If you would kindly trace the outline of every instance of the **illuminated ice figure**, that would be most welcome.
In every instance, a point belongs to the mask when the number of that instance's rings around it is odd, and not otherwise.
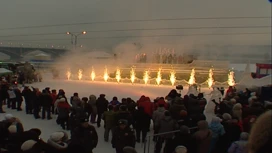
[[[235,80],[234,72],[232,71],[230,71],[228,75],[228,85],[231,86],[235,86],[236,83]]]
[[[188,84],[191,85],[195,84],[195,69],[192,69],[190,76],[190,78]]]
[[[161,67],[157,73],[157,76],[156,81],[157,85],[161,85],[160,84],[162,80]]]
[[[213,74],[213,69],[210,69],[209,72],[209,77],[207,81],[209,88],[211,88],[212,87],[214,83]]]
[[[149,71],[145,71],[143,77],[144,83],[147,84],[150,77],[149,75]]]
[[[83,76],[83,72],[80,68],[78,71],[78,79],[81,80]]]
[[[130,75],[131,84],[132,83],[134,83],[136,76],[134,68],[131,68]]]
[[[173,69],[170,73],[170,81],[173,87],[176,81],[176,76],[175,75],[176,73]]]
[[[71,75],[71,71],[69,70],[67,70],[66,75],[68,80],[70,80]]]
[[[116,73],[116,79],[118,83],[120,82],[121,78],[121,72],[119,68],[117,68]]]
[[[91,74],[90,77],[91,75],[91,80],[94,81],[95,79],[96,74],[95,73],[94,69],[92,68]]]
[[[104,72],[104,76],[103,77],[105,82],[107,82],[109,77],[107,67],[105,67]]]

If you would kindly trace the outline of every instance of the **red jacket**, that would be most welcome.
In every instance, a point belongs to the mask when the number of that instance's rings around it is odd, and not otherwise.
[[[161,99],[162,100],[158,100],[158,102],[153,106],[156,108],[154,108],[156,111],[159,106],[160,105],[164,105],[164,107],[167,111],[168,107],[168,105],[165,101]]]
[[[53,100],[52,99],[52,104],[54,104],[57,98],[57,94],[53,93],[51,93],[51,96]]]
[[[140,102],[138,103],[138,107],[143,107],[145,112],[146,113],[147,113],[151,118],[154,110],[153,103],[151,102],[149,97],[145,97],[142,102]]]
[[[72,107],[66,102],[59,102],[58,105],[58,107],[70,109]]]

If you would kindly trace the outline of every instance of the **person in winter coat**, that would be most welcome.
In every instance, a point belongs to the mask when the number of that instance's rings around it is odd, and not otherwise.
[[[147,113],[150,117],[151,119],[154,109],[153,103],[151,101],[149,97],[145,97],[142,102],[141,101],[138,105],[138,107],[143,107],[146,114]]]
[[[137,111],[136,111],[134,115],[134,119],[135,123],[134,122],[134,127],[136,130],[136,140],[139,144],[140,142],[140,140],[144,143],[146,139],[147,133],[149,129],[150,123],[150,119],[149,115],[144,112],[144,108],[143,107],[139,107]],[[142,134],[142,140],[141,137],[141,132]]]
[[[240,140],[238,141],[233,142],[229,149],[228,148],[228,153],[248,153],[248,151],[247,147],[249,134],[245,132],[242,132],[240,136]]]
[[[94,148],[96,148],[98,141],[98,136],[96,131],[94,127],[88,123],[88,118],[83,118],[79,121],[81,122],[79,126],[75,128],[71,136],[71,141],[68,148],[69,150],[69,147],[74,148],[73,146],[77,146],[80,148],[82,148],[82,152],[80,153],[91,153]]]
[[[71,107],[68,103],[65,98],[60,98],[62,99],[57,99],[55,103],[57,104],[58,115],[57,122],[59,122],[62,128],[65,129],[65,126],[68,131],[70,129],[69,120],[69,115]]]
[[[71,134],[72,136],[74,129],[80,125],[82,119],[89,118],[87,114],[84,110],[82,106],[80,106],[82,105],[78,103],[78,105],[74,107],[71,108],[71,113],[69,117],[69,121]]]
[[[97,110],[96,101],[96,96],[94,95],[90,95],[89,98],[88,104],[89,104],[91,116],[91,123],[94,123],[92,124],[96,123]]]
[[[212,138],[212,132],[213,131],[209,130],[207,121],[203,120],[198,122],[198,129],[199,129],[195,134],[194,132],[193,139],[195,145],[196,143],[195,150],[196,148],[196,153],[208,153],[209,151],[210,146]]]
[[[118,125],[115,129],[113,134],[112,141],[111,140],[112,147],[116,149],[116,153],[124,153],[123,149],[128,146],[135,148],[135,135],[133,130],[127,125],[129,123],[125,120],[120,120],[119,122],[118,120]]]
[[[47,142],[48,145],[52,146],[55,150],[56,153],[62,153],[67,152],[68,146],[68,142],[67,144],[68,139],[68,135],[67,133],[63,131],[58,131],[60,132],[55,132],[51,134]]]
[[[7,146],[8,146],[7,149],[11,152],[19,152],[22,144],[26,141],[29,140],[39,141],[39,137],[41,133],[42,132],[38,129],[31,129],[27,131],[14,133],[9,136],[8,141],[9,142]]]
[[[115,111],[118,111],[117,107],[118,109],[118,106],[122,103],[119,102],[117,97],[113,97],[112,101],[109,103],[109,104],[113,106]]]
[[[248,144],[249,153],[271,153],[272,151],[271,144],[272,146],[272,127],[271,129],[272,121],[272,110],[268,111],[267,111],[257,118],[257,119],[251,130],[249,137]]]
[[[130,126],[131,125],[133,121],[132,120],[133,116],[132,118],[132,114],[129,114],[131,113],[127,110],[127,106],[123,105],[121,105],[119,109],[121,109],[117,112],[116,119],[117,121],[121,120],[124,119],[122,120],[127,120],[128,122],[128,126]]]
[[[221,123],[221,119],[218,117],[213,117],[211,122],[209,126],[209,128],[212,132],[212,139],[210,147],[210,151],[208,152],[212,152],[220,137],[224,135],[225,133],[225,131],[223,125]]]
[[[107,111],[108,105],[109,103],[107,99],[106,101],[105,94],[101,94],[97,100],[96,99],[97,113],[98,116],[97,121],[97,126],[100,127],[101,123],[102,114],[106,111]]]
[[[110,130],[113,136],[114,129],[116,126],[116,117],[117,113],[113,111],[115,110],[112,109],[114,109],[112,105],[109,105],[108,107],[108,111],[104,112],[103,117],[103,118],[105,125],[104,139],[107,143],[108,142],[109,136],[109,135]]]
[[[52,99],[51,95],[45,90],[43,90],[42,93],[39,98],[41,103],[42,109],[42,120],[43,118],[44,120],[46,115],[48,120],[52,119],[51,114],[50,108],[53,100]]]
[[[22,144],[20,149],[22,153],[59,153],[59,151],[42,140],[43,139],[35,140],[30,139],[28,140],[27,140]]]
[[[155,111],[154,112],[152,117],[154,128],[154,134],[158,134],[159,128],[159,124],[162,119],[164,116],[165,109],[164,105],[159,105],[158,109]],[[157,136],[154,136],[153,139],[153,141],[156,141],[157,140]]]
[[[158,131],[159,131],[158,133],[163,135],[161,135],[159,136],[155,147],[155,153],[160,153],[161,151],[162,146],[164,142],[168,143],[168,142],[174,135],[174,133],[166,134],[162,134],[162,133],[174,131],[174,130],[178,129],[178,125],[177,124],[172,118],[169,111],[165,111],[164,113],[164,117],[162,119],[159,124]]]
[[[57,92],[54,88],[51,93],[52,100],[51,109],[52,114],[58,113],[56,112],[55,111],[55,105],[54,105],[57,99]]]
[[[165,109],[168,109],[168,103],[166,103],[163,97],[160,97],[157,101],[155,105],[154,103],[154,110],[157,110],[159,106],[159,105],[163,105]]]
[[[71,99],[71,103],[73,108],[75,108],[79,106],[83,107],[82,104],[82,103],[81,99],[77,96],[74,95]]]
[[[194,147],[192,135],[191,136],[190,131],[188,127],[186,126],[181,126],[180,131],[181,132],[176,133],[173,139],[172,139],[167,143],[166,144],[165,148],[165,152],[173,153],[178,146],[183,146],[187,148],[188,153],[193,153],[194,151]]]
[[[201,113],[204,113],[205,108],[207,104],[207,100],[204,98],[204,94],[203,93],[199,93],[198,96],[198,103],[201,109]]]
[[[17,107],[17,111],[22,111],[21,105],[23,101],[23,100],[21,91],[17,86],[14,90],[16,97]]]
[[[7,91],[9,96],[7,104],[7,107],[10,108],[11,106],[12,109],[16,109],[16,95],[14,91],[14,88],[10,87],[8,91]]]
[[[239,103],[238,103],[234,105],[232,111],[232,116],[240,120],[239,121],[243,120],[242,119],[242,105]]]
[[[31,89],[30,91],[29,87],[26,86],[26,88],[25,86],[22,92],[22,96],[24,97],[25,105],[26,114],[32,114],[33,105],[32,102],[32,96],[33,98],[32,94],[33,96]]]

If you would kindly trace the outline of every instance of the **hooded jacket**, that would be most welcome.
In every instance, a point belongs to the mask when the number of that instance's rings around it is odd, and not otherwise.
[[[156,128],[157,126],[158,128],[161,119],[164,117],[165,108],[164,107],[160,107],[155,111],[154,112],[152,117],[153,121],[153,122]]]
[[[90,95],[89,98],[88,105],[90,106],[92,114],[97,114],[96,98],[96,96],[94,95]]]
[[[171,116],[164,116],[159,123],[159,128],[158,126],[159,132],[159,133],[163,133],[172,131],[176,130],[178,126],[176,122],[173,120]],[[163,138],[169,139],[172,138],[174,135],[174,133],[169,133],[171,134],[164,134],[160,136]]]

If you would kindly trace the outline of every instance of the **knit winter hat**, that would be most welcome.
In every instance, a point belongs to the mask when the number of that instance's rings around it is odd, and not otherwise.
[[[240,140],[246,140],[247,141],[249,137],[249,134],[246,132],[242,132],[240,135]]]
[[[124,153],[137,153],[137,151],[132,147],[127,146],[123,148]]]
[[[21,149],[23,151],[27,151],[33,148],[33,147],[37,142],[33,140],[28,140],[26,141],[22,144]]]
[[[187,148],[184,146],[179,146],[175,148],[175,153],[187,153]]]
[[[64,136],[65,136],[64,132],[55,132],[51,134],[50,138],[52,141],[57,143],[62,142]]]
[[[10,125],[8,128],[9,133],[17,133],[17,129],[16,125]]]
[[[14,116],[11,114],[6,114],[5,116],[5,120],[8,120],[13,118]]]

